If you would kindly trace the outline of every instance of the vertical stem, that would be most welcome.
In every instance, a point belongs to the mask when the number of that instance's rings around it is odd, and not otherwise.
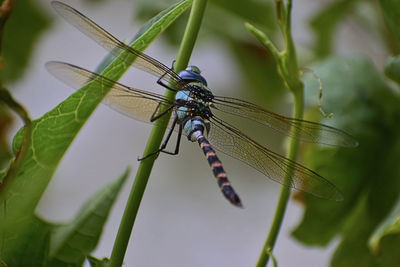
[[[114,267],[121,266],[123,262],[124,257],[129,241],[139,207],[156,157],[156,154],[141,161],[128,199],[113,248],[109,266]],[[207,1],[205,0],[194,0],[187,26],[181,44],[173,70],[178,71],[184,69],[188,63],[196,40]],[[150,135],[146,146],[143,155],[148,155],[157,150],[160,146],[168,124],[170,115],[164,116],[156,121]],[[174,99],[175,93],[166,89],[165,97],[171,100]],[[160,112],[166,109],[160,108]]]
[[[266,266],[268,262],[271,254],[266,252],[270,251],[272,253],[276,240],[280,230],[290,195],[291,189],[287,186],[282,186],[278,202],[272,224],[268,235],[262,250],[259,257],[256,267],[262,267]],[[303,89],[299,90],[294,90],[294,101],[293,118],[301,119],[303,115],[304,106]],[[297,156],[299,142],[298,139],[291,139],[287,156],[291,160],[295,161]],[[289,169],[286,174],[283,184],[290,184],[292,177],[293,173],[293,169]]]
[[[293,117],[297,119],[302,119],[304,110],[304,95],[303,84],[299,77],[299,71],[295,47],[291,32],[291,17],[292,1],[288,0],[285,7],[280,0],[276,0],[277,6],[282,14],[278,14],[280,24],[285,40],[285,50],[279,54],[275,53],[278,60],[278,70],[282,77],[287,88],[293,93],[294,97]],[[256,267],[263,267],[267,265],[281,227],[290,195],[291,189],[287,186],[282,186],[273,221],[262,251],[261,252]],[[299,140],[293,137],[290,141],[289,149],[286,156],[291,160],[295,162],[298,152]],[[293,167],[288,167],[283,182],[285,185],[291,184],[293,173]],[[258,35],[260,40],[271,46],[267,38],[261,35]],[[298,129],[292,128],[294,136],[298,135]]]
[[[182,70],[187,66],[197,38],[198,33],[200,29],[201,23],[206,6],[207,0],[194,0],[194,1],[188,21],[188,24],[185,31],[179,50],[175,64],[174,69],[176,72]]]

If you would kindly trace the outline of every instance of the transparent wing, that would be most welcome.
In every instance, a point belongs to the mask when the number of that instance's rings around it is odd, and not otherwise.
[[[167,108],[173,104],[161,95],[125,86],[100,75],[74,65],[54,61],[46,63],[46,67],[49,72],[57,78],[75,89],[78,89],[89,83],[100,90],[104,88],[111,88],[110,92],[108,93],[103,102],[118,111],[137,120],[149,122],[151,117],[161,105],[165,105]]]
[[[294,138],[297,136],[293,134],[292,127],[297,130],[299,139],[306,142],[317,143],[328,145],[348,147],[354,147],[358,145],[358,143],[352,136],[341,130],[325,125],[313,122],[286,117],[267,110],[249,102],[233,98],[215,96],[212,107],[217,110],[226,113],[235,115],[252,120],[262,125],[267,126],[288,136]]]
[[[214,148],[232,157],[240,160],[259,171],[271,179],[287,186],[310,193],[318,197],[335,200],[340,200],[343,198],[341,192],[330,182],[313,171],[270,150],[264,147],[244,134],[234,127],[222,121],[215,117],[211,117],[211,126],[207,137]],[[286,183],[284,179],[289,169],[293,170],[292,179],[291,183]]]
[[[67,21],[83,33],[95,41],[115,56],[119,56],[125,52],[123,59],[128,65],[132,65],[157,77],[163,76],[163,80],[167,83],[171,83],[175,89],[180,89],[185,83],[177,74],[168,67],[151,57],[137,50],[130,47],[116,38],[77,10],[63,3],[56,1],[52,1],[52,6],[56,11],[60,15]]]

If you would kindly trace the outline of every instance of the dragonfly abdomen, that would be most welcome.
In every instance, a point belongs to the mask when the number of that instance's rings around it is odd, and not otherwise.
[[[227,177],[227,175],[222,166],[222,164],[211,145],[208,141],[204,136],[200,135],[197,140],[206,157],[208,162],[212,169],[214,175],[216,179],[221,191],[226,198],[235,206],[242,207],[242,204],[240,199],[231,185]]]

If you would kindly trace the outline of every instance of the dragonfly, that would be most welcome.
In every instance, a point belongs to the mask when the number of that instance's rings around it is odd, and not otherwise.
[[[357,141],[349,134],[333,127],[314,122],[283,116],[252,103],[231,97],[219,96],[213,94],[199,68],[195,66],[191,66],[178,73],[157,60],[127,45],[116,38],[80,12],[61,2],[53,1],[52,6],[56,12],[86,35],[95,41],[115,56],[119,56],[123,53],[129,56],[121,58],[125,63],[158,77],[157,83],[166,89],[176,92],[175,100],[170,100],[162,95],[152,92],[138,89],[124,85],[99,74],[71,64],[54,61],[46,62],[46,67],[51,74],[73,88],[78,89],[89,83],[99,89],[104,87],[111,88],[103,102],[118,111],[137,120],[154,122],[163,117],[172,114],[168,125],[169,129],[160,148],[149,155],[145,155],[143,159],[161,152],[176,155],[179,151],[181,136],[185,136],[189,141],[198,143],[210,166],[222,193],[229,202],[238,207],[243,207],[241,200],[229,180],[216,151],[226,154],[247,164],[271,179],[291,188],[306,192],[318,197],[338,201],[344,197],[338,188],[331,182],[312,170],[271,150],[244,133],[218,114],[223,114],[252,121],[262,129],[271,128],[291,138],[297,138],[302,141],[333,146],[352,147],[357,146]],[[174,151],[169,151],[165,148],[174,132],[178,133]],[[291,179],[284,178],[291,174]],[[135,61],[131,63],[134,56]]]

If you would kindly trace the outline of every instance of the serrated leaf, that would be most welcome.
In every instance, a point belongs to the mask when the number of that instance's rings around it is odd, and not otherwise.
[[[49,257],[50,261],[49,266],[81,266],[89,253],[94,249],[97,244],[108,216],[115,201],[124,183],[129,176],[129,169],[127,169],[123,175],[117,180],[110,183],[91,197],[84,205],[78,213],[74,220],[67,224],[55,227],[52,232],[51,243]]]
[[[35,1],[29,0],[24,0],[20,1],[16,1],[16,4],[9,19],[6,24],[2,43],[5,68],[1,73],[1,80],[7,82],[12,82],[18,79],[23,73],[29,62],[32,52],[41,33],[48,27],[50,22],[49,19],[37,5]]]
[[[385,75],[389,78],[395,82],[399,85],[400,85],[400,56],[396,56],[398,57],[390,57],[386,60],[384,68]]]
[[[380,0],[380,2],[384,15],[387,24],[396,37],[399,42],[400,40],[400,2],[397,0]]]
[[[322,122],[347,131],[353,135],[360,143],[359,147],[352,149],[317,147],[308,146],[306,154],[306,165],[332,181],[344,194],[344,202],[335,203],[306,196],[306,210],[302,221],[298,227],[294,230],[293,235],[303,243],[311,245],[326,245],[337,235],[341,234],[342,240],[332,262],[332,266],[370,266],[366,263],[376,264],[377,260],[369,251],[367,241],[376,227],[389,213],[400,192],[400,168],[398,161],[400,154],[400,128],[398,123],[400,116],[399,98],[385,82],[369,60],[357,57],[332,58],[313,68],[322,81],[323,87],[323,108],[335,116],[331,119],[327,119]],[[317,100],[318,84],[314,81],[306,80],[306,94]]]
[[[24,233],[30,226],[30,219],[60,160],[79,131],[93,111],[102,100],[109,88],[105,88],[101,93],[98,89],[86,86],[69,97],[52,110],[33,122],[32,145],[21,171],[9,191],[7,198],[7,215],[0,214],[0,232],[7,230],[4,240],[7,245],[2,252],[2,259],[19,250],[20,242],[24,242]],[[143,50],[181,14],[182,14],[192,2],[188,0],[178,3],[154,18],[151,23],[144,26],[145,31],[141,31],[142,35],[138,36],[131,46],[138,50]],[[129,66],[120,62],[117,57],[104,71],[102,74],[112,79],[119,79]],[[23,134],[21,130],[14,139],[13,150],[18,151]]]

